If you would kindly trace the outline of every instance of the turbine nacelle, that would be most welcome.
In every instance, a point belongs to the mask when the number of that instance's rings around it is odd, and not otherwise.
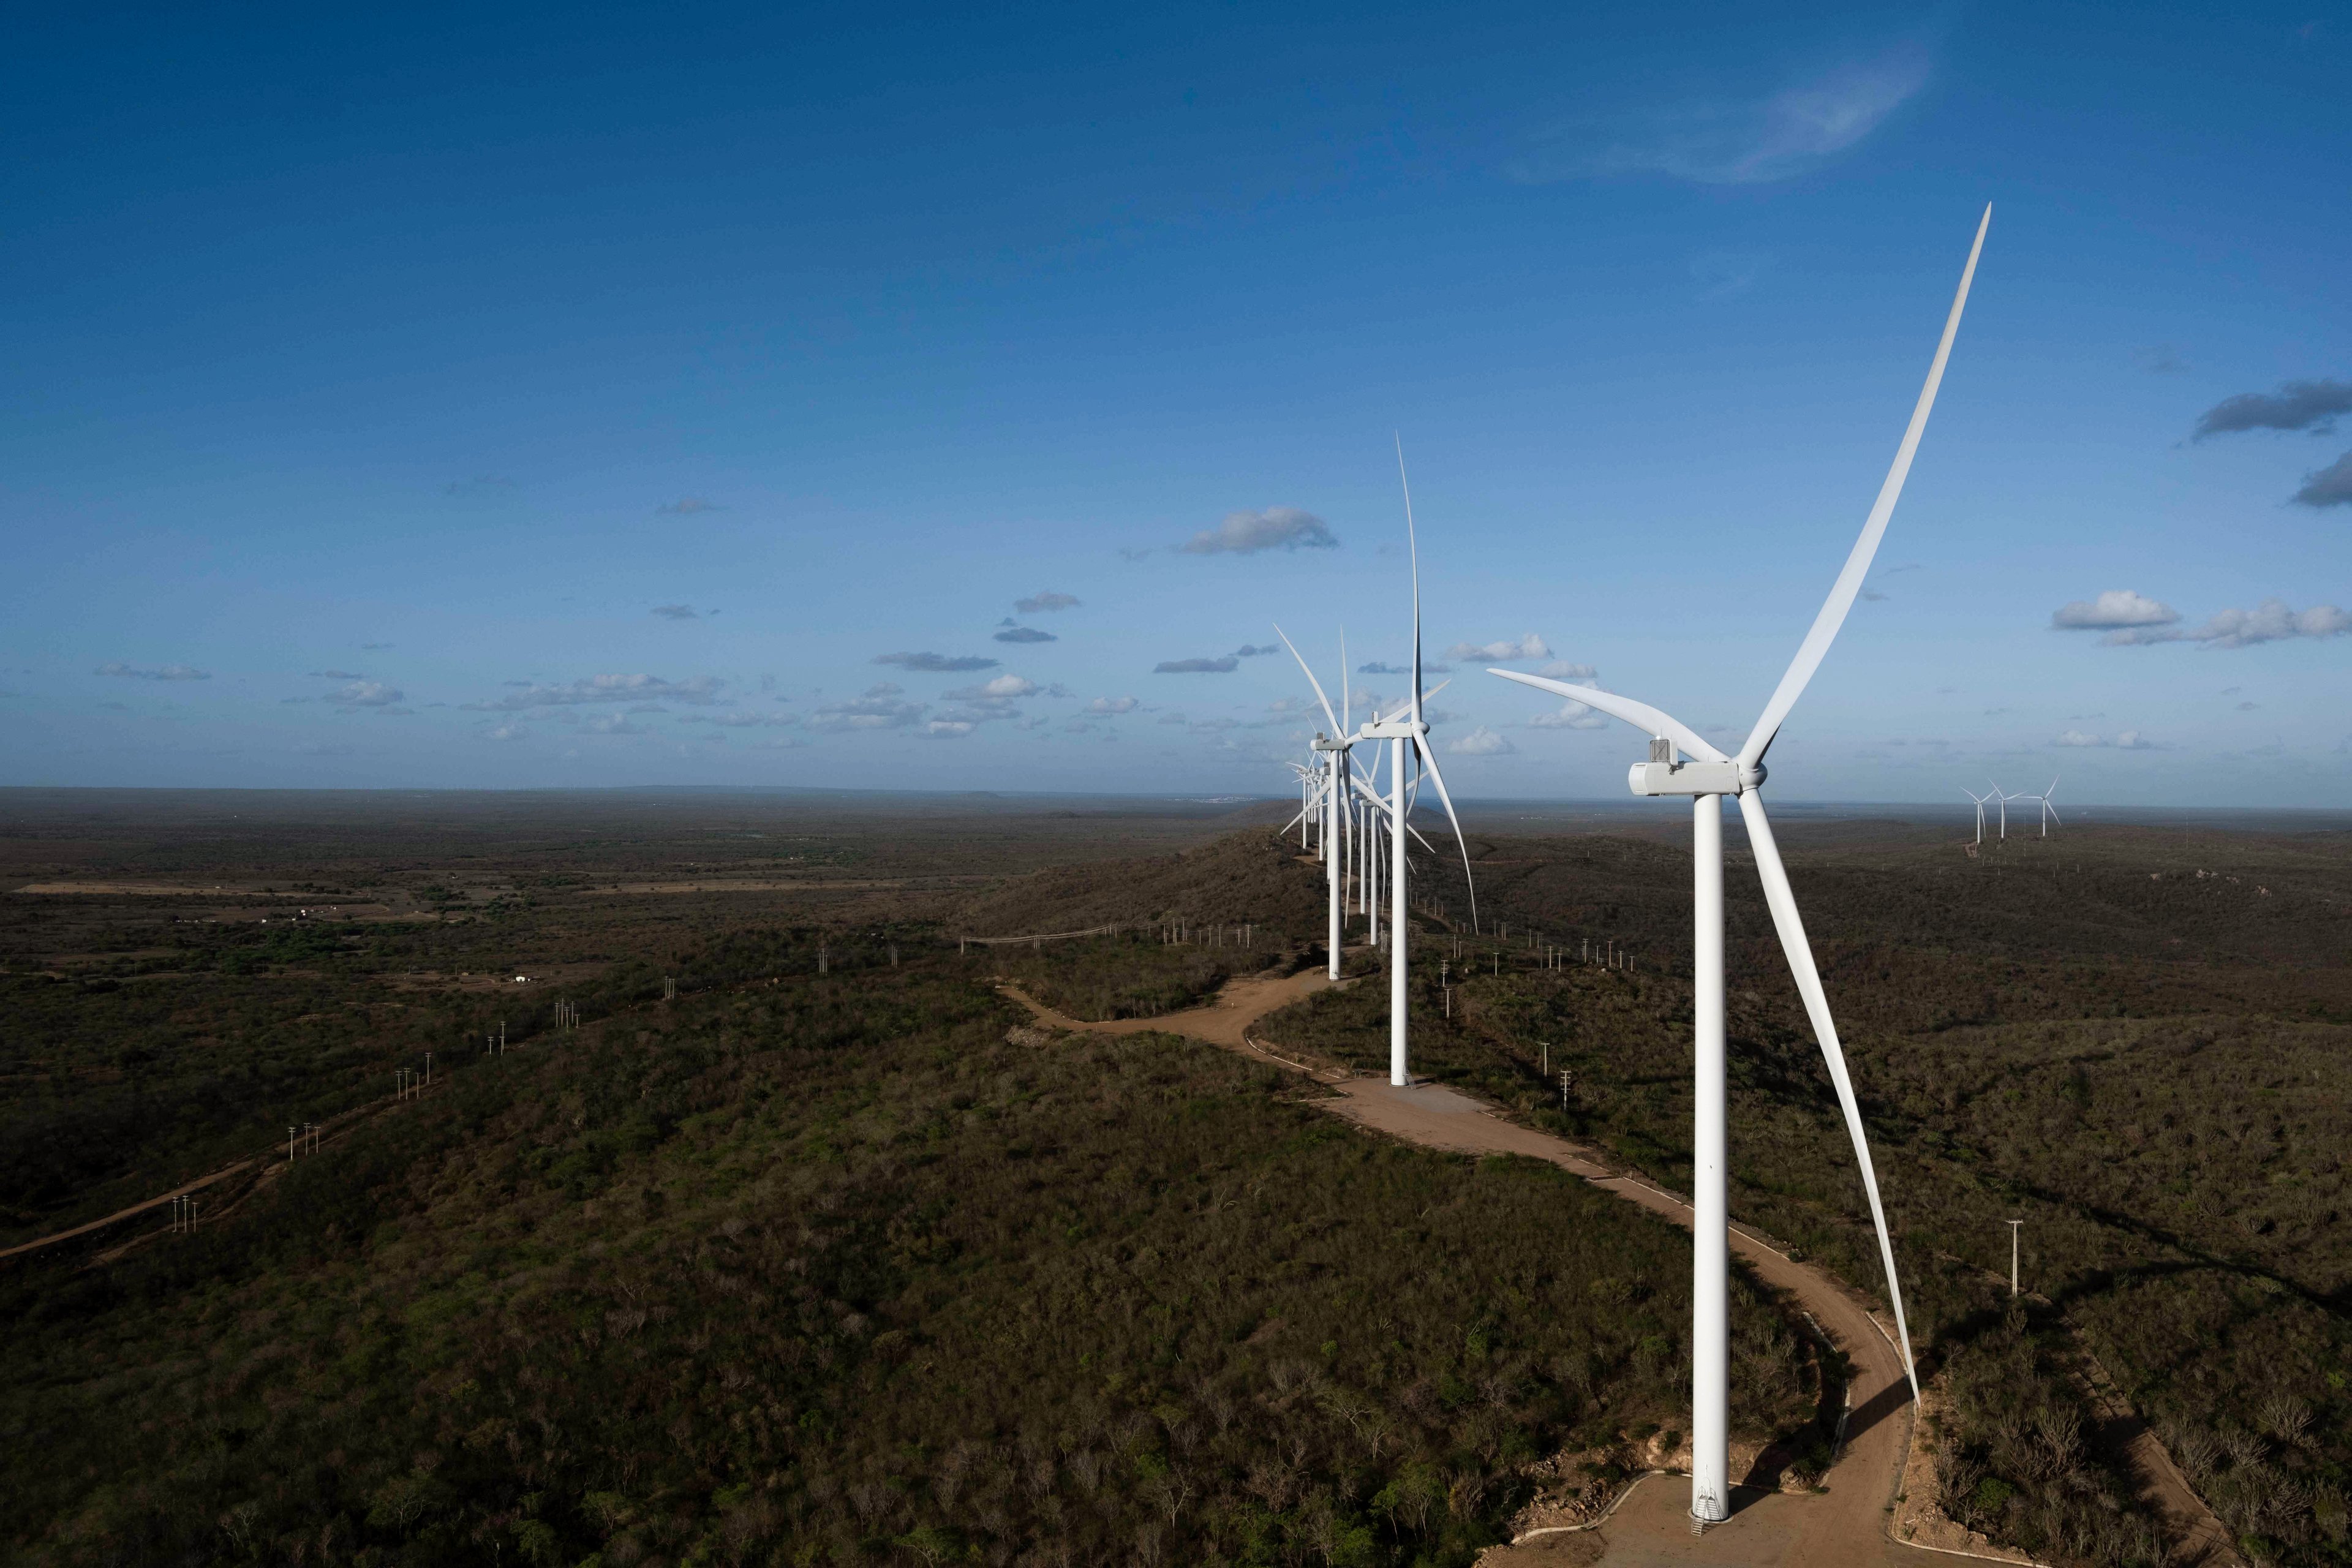
[[[1633,795],[1649,797],[1713,795],[1738,796],[1760,787],[1768,773],[1761,762],[1744,766],[1736,759],[1725,761],[1676,760],[1672,753],[1672,742],[1663,742],[1667,756],[1660,759],[1658,744],[1653,746],[1653,760],[1633,764],[1629,771],[1629,785]]]

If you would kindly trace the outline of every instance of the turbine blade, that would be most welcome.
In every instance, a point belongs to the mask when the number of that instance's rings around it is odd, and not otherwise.
[[[1455,833],[1464,865],[1474,931],[1479,929],[1474,879],[1465,837],[1455,811],[1436,761],[1434,751],[1429,744],[1425,733],[1416,731],[1413,737],[1413,748],[1423,763]]]
[[[1407,521],[1412,579],[1412,690],[1411,701],[1412,719],[1417,723],[1421,721],[1423,666],[1421,620],[1417,560],[1417,538],[1412,512],[1409,484],[1401,442],[1401,432],[1394,436],[1400,468],[1400,477]]]
[[[1701,761],[1722,762],[1731,760],[1683,722],[1649,705],[1616,694],[1503,668],[1489,668],[1486,673],[1565,697],[1629,722],[1654,737],[1673,739],[1682,751]]]
[[[1818,1040],[1846,1123],[1872,1213],[1906,1366],[1916,1402],[1918,1388],[1895,1258],[1867,1141],[1846,1065],[1793,894],[1759,795],[1751,789],[1738,797],[1754,858],[1774,923]]]
[[[1979,227],[1923,389],[1893,463],[1861,533],[1822,609],[1739,753],[1740,763],[1750,766],[1762,758],[1794,704],[1819,667],[1858,595],[1903,488],[1933,406],[1963,312],[1990,220],[1990,207],[1988,204]]]
[[[1303,658],[1277,623],[1276,630],[1310,682],[1332,728],[1334,740],[1339,739],[1344,728],[1334,714],[1322,688]]]
[[[1352,721],[1352,701],[1349,687],[1349,663],[1347,653],[1344,628],[1343,625],[1339,632],[1342,659],[1342,679],[1343,693],[1342,710],[1348,712]],[[1342,733],[1335,733],[1334,740],[1345,738]]]

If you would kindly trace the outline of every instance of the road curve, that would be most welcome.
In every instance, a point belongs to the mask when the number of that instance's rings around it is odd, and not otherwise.
[[[1913,1412],[1898,1351],[1858,1293],[1818,1268],[1796,1262],[1735,1227],[1731,1246],[1757,1277],[1790,1295],[1851,1361],[1854,1373],[1844,1447],[1816,1495],[1788,1495],[1758,1485],[1735,1488],[1733,1519],[1696,1538],[1690,1533],[1687,1483],[1678,1477],[1654,1477],[1637,1486],[1609,1521],[1591,1532],[1545,1536],[1486,1554],[1483,1565],[1600,1563],[1606,1568],[1646,1568],[1650,1564],[1718,1563],[1746,1567],[1921,1564],[1954,1555],[2011,1562],[2026,1560],[1995,1549],[1951,1553],[1899,1543],[1886,1533],[1895,1488],[1908,1448]],[[1506,1120],[1483,1100],[1429,1082],[1402,1088],[1325,1069],[1312,1074],[1337,1094],[1324,1103],[1338,1115],[1422,1146],[1465,1152],[1516,1154],[1550,1162],[1687,1228],[1692,1211],[1681,1197],[1608,1169],[1591,1150]],[[1001,988],[1044,1023],[1069,1030],[1115,1034],[1174,1033],[1255,1055],[1305,1073],[1313,1069],[1276,1054],[1250,1036],[1251,1026],[1269,1013],[1325,987],[1325,974],[1312,971],[1283,979],[1234,980],[1207,1006],[1150,1018],[1093,1023],[1074,1019],[1043,1005],[1010,984]]]

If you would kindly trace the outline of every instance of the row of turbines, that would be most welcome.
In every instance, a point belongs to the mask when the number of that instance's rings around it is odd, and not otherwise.
[[[1773,922],[1826,1063],[1868,1199],[1907,1379],[1916,1401],[1918,1390],[1896,1264],[1859,1107],[1819,973],[1762,799],[1766,756],[1858,598],[1906,481],[1949,358],[1990,223],[1989,205],[1978,227],[1920,395],[1864,528],[1805,637],[1738,752],[1727,755],[1693,728],[1654,706],[1599,689],[1498,668],[1486,673],[1575,701],[1631,724],[1648,736],[1648,757],[1632,764],[1628,783],[1637,796],[1690,798],[1693,812],[1696,1077],[1694,1159],[1693,1458],[1690,1509],[1694,1530],[1728,1519],[1731,1497],[1728,1443],[1728,1300],[1723,799],[1737,800]],[[1300,826],[1312,834],[1328,880],[1328,976],[1339,976],[1343,909],[1350,877],[1389,970],[1391,1086],[1411,1086],[1407,976],[1411,959],[1408,836],[1428,847],[1410,823],[1424,775],[1450,821],[1469,879],[1468,851],[1424,719],[1417,538],[1399,443],[1412,581],[1412,691],[1402,703],[1349,731],[1289,636],[1276,626],[1313,689],[1330,727],[1314,739],[1319,765],[1300,770]],[[1384,894],[1390,911],[1386,942],[1378,940],[1378,911]],[[1342,636],[1343,704],[1353,717]],[[1359,772],[1354,752],[1367,746],[1370,763]],[[2046,790],[2040,798],[2046,823],[2054,813]],[[1472,930],[1477,923],[1475,886],[1470,892]]]
[[[2040,809],[2040,837],[2047,838],[2050,825],[2061,821],[2053,803],[2054,791],[2059,780],[2056,776],[2041,795],[2008,794],[1989,780],[1989,793],[1981,796],[1963,787],[1962,792],[1975,805],[1975,844],[1981,845],[1984,840],[1987,822],[1986,807],[1989,803],[1997,805],[1999,839],[2006,841],[2006,805],[2011,802],[2035,802]]]

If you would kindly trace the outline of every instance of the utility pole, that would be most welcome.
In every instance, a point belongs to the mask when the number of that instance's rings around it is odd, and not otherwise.
[[[2020,1293],[2019,1274],[2019,1238],[2022,1219],[2011,1219],[2005,1222],[2011,1226],[2012,1234],[2011,1296],[2014,1300]]]
[[[290,1166],[296,1156],[296,1142],[298,1131],[297,1127],[289,1124],[289,1131],[288,1162]]]

